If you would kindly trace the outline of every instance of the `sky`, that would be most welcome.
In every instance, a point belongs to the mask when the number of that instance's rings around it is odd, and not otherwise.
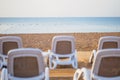
[[[0,0],[0,17],[120,17],[120,0]]]

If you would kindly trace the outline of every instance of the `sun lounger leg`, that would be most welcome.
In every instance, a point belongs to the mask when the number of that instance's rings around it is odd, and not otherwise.
[[[7,70],[6,68],[3,68],[1,74],[1,80],[8,80],[8,76],[7,73],[8,75]]]

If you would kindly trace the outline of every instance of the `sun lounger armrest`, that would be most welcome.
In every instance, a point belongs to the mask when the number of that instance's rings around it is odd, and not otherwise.
[[[77,51],[76,48],[74,53],[76,58],[77,58]]]
[[[8,56],[4,55],[1,55],[0,53],[0,59],[1,57],[0,64],[0,69],[1,69],[3,65],[7,66],[6,59],[8,59]]]
[[[65,55],[63,57],[63,55],[51,53],[49,56],[50,58],[55,57],[58,61],[61,56],[62,58],[65,57],[71,57],[71,59],[74,55],[74,53]]]
[[[73,80],[77,80],[79,77],[81,73],[81,70],[79,69],[78,68],[74,74],[73,79]]]
[[[84,80],[90,80],[90,73],[91,73],[89,69],[83,68],[82,67],[81,71],[83,74],[83,76]]]
[[[75,49],[75,54],[77,54],[77,49]]]
[[[52,52],[49,56],[50,60],[51,59],[54,57],[58,60],[58,55],[57,55],[53,53]]]
[[[89,63],[91,63],[92,64],[94,60],[94,58],[96,55],[96,50],[93,50],[91,54],[89,59]]]
[[[8,80],[8,70],[5,68],[3,68],[1,72],[1,80]]]
[[[0,52],[0,56],[2,59],[3,56]]]
[[[82,69],[79,69],[75,72],[73,80],[77,80],[81,77],[83,77],[84,80],[90,80],[90,70],[89,70],[85,68],[80,68]]]
[[[75,54],[76,59],[77,57],[77,50],[75,48],[75,53],[74,51]]]
[[[0,71],[2,69],[3,65],[3,61],[1,59],[0,61]]]
[[[96,50],[93,50],[92,52],[95,58],[96,54]]]
[[[51,52],[51,50],[48,50],[49,55]]]
[[[2,68],[4,59],[2,55],[0,53],[0,59],[1,57],[0,62],[0,71]]]
[[[45,69],[45,80],[49,80],[49,68],[47,66]]]

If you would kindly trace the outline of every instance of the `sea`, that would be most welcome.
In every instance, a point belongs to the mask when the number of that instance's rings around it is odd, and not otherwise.
[[[0,17],[0,34],[26,34],[30,33],[28,34],[39,33],[81,33],[98,32],[120,32],[120,17]]]

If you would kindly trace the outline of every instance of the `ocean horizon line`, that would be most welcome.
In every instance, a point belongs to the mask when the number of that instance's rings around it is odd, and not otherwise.
[[[96,20],[100,21],[98,20],[110,20],[108,21],[113,20],[118,20],[116,21],[120,20],[120,17],[0,17],[0,22],[9,22],[16,21],[14,22],[18,21],[22,22],[23,21],[31,21],[29,22],[34,21],[34,22],[36,21],[40,22],[38,21],[52,21],[50,20],[55,21],[53,20],[57,21],[55,20],[59,21],[63,20],[66,21],[64,20],[69,21],[73,20],[76,21],[84,21],[88,20],[86,21],[94,20],[92,21]]]
[[[85,19],[85,17],[81,18],[81,17],[72,18],[68,17],[70,18],[0,18],[0,33],[61,33],[82,32],[120,32],[120,17],[115,17],[103,18],[99,17],[101,18],[94,17],[90,18],[86,17]]]

